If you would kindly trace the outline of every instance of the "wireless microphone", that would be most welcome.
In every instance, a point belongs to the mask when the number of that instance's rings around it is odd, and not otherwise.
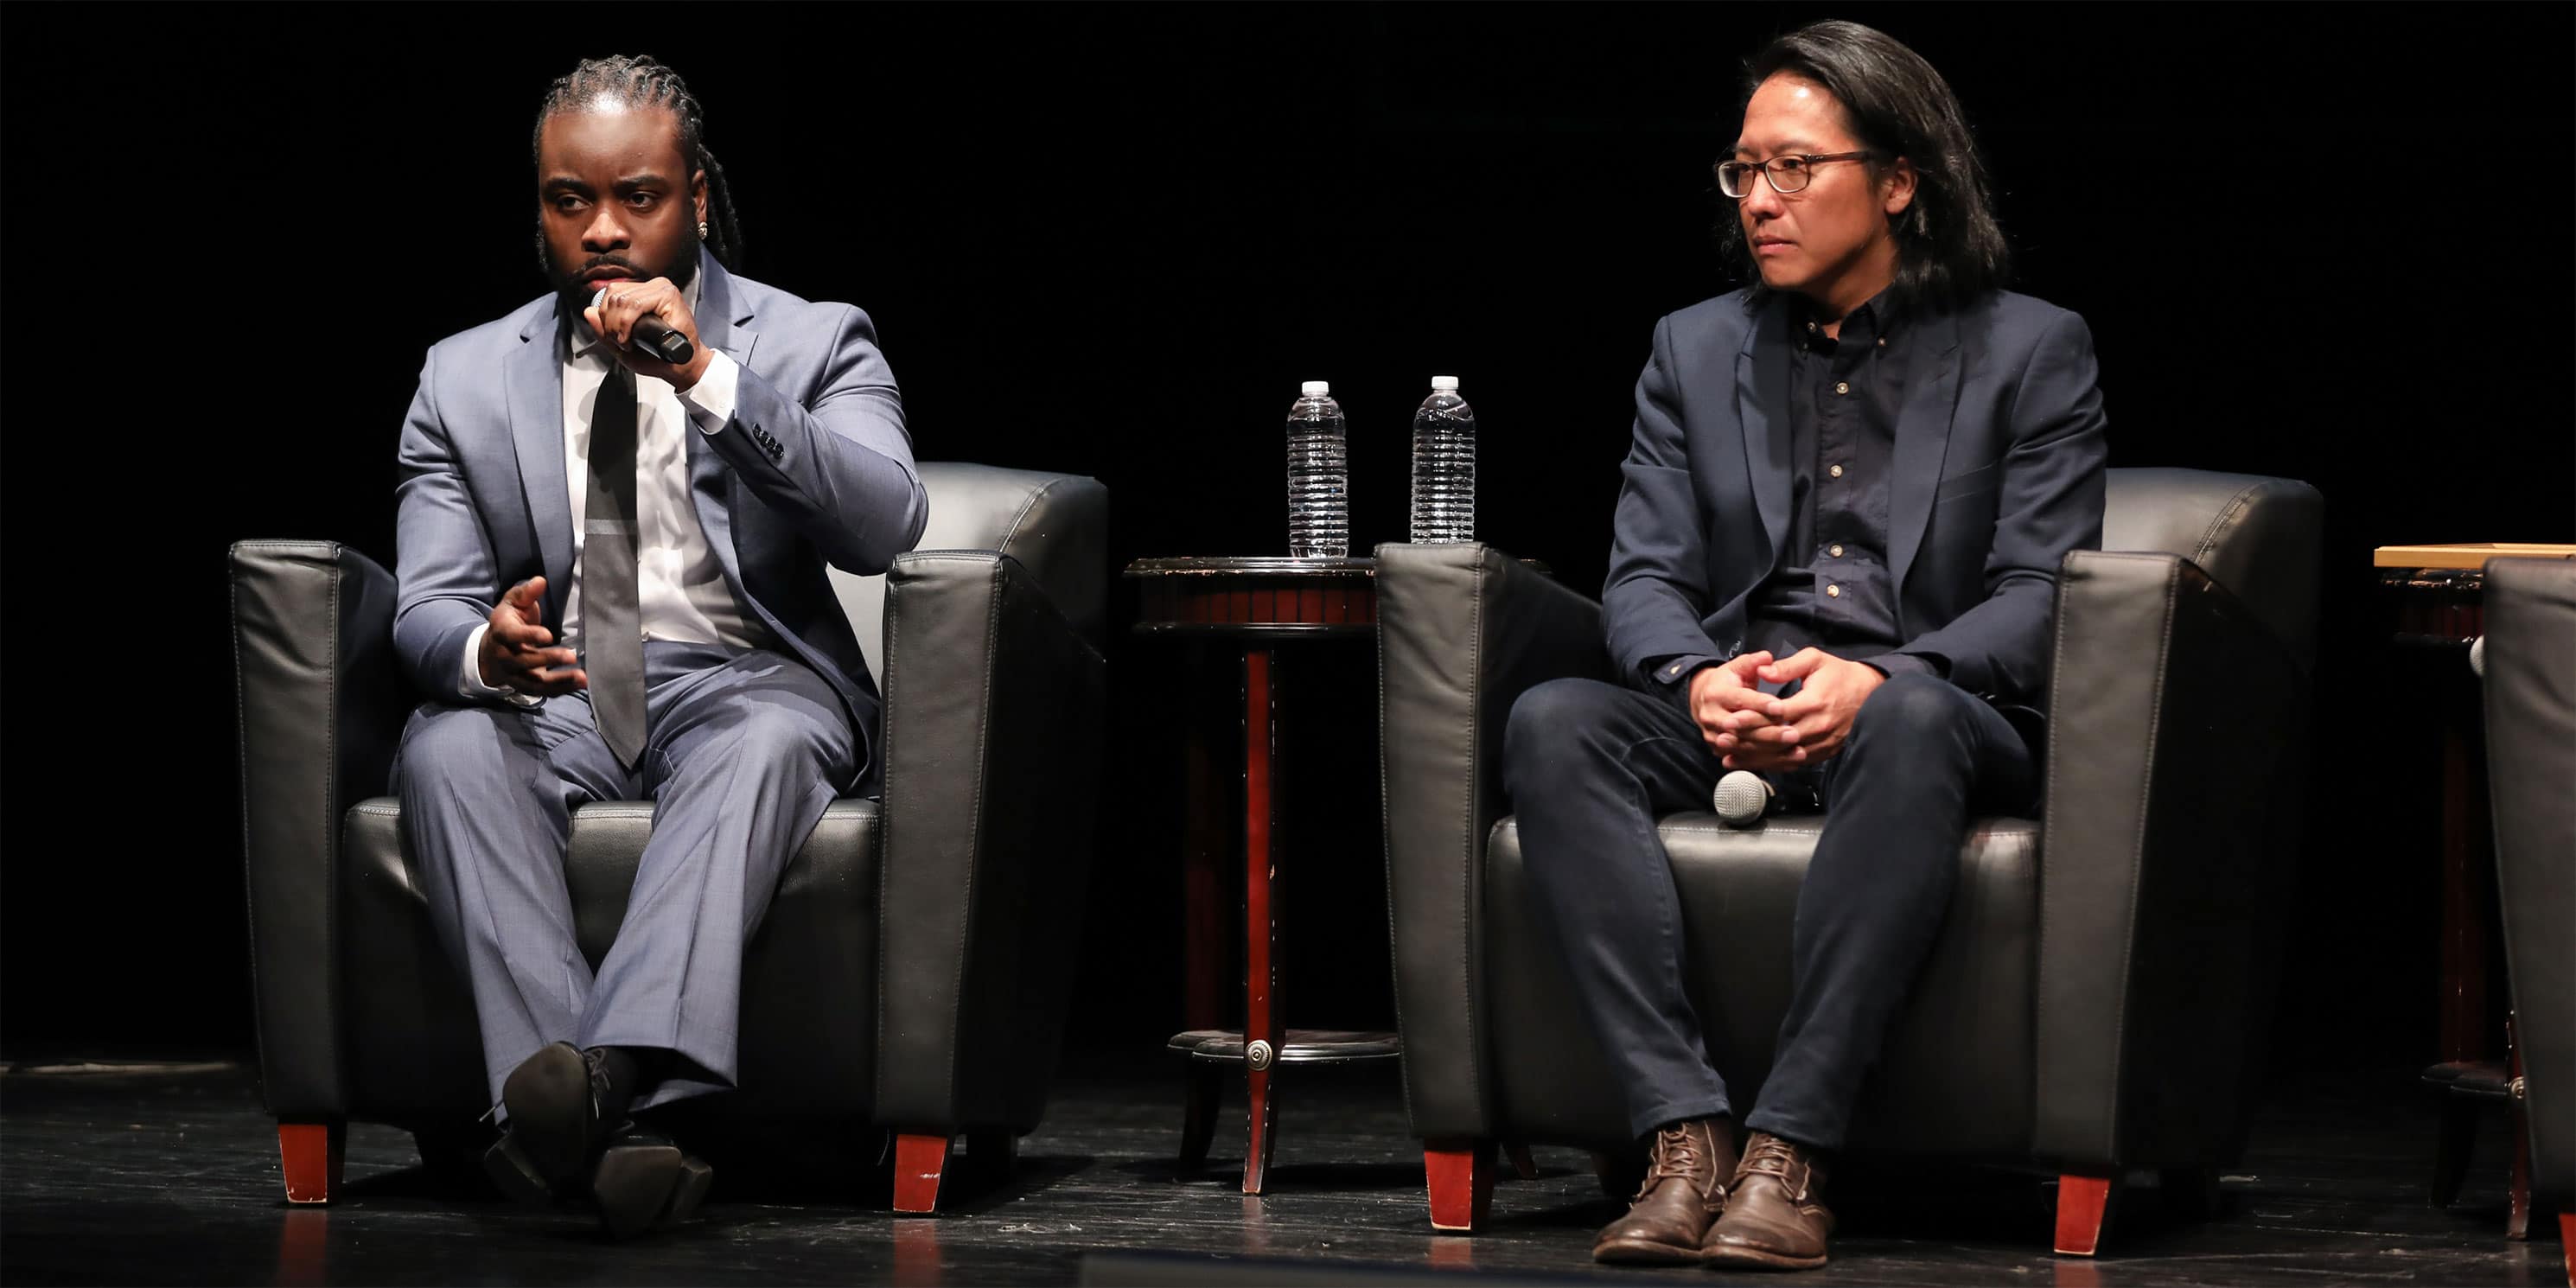
[[[1717,783],[1713,795],[1713,810],[1727,826],[1740,830],[1760,825],[1773,800],[1773,789],[1766,779],[1751,771],[1737,770],[1726,773]]]
[[[630,334],[630,348],[676,366],[684,365],[693,360],[695,350],[688,338],[672,328],[659,315],[645,314],[637,319]],[[594,296],[591,307],[600,307],[608,288],[603,287]]]

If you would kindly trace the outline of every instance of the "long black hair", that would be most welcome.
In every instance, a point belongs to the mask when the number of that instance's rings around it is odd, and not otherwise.
[[[1901,156],[1913,166],[1918,182],[1910,206],[1890,222],[1898,257],[1890,298],[1899,309],[1953,310],[2007,283],[2011,253],[1993,213],[1987,175],[1957,98],[1936,69],[1904,44],[1875,29],[1842,20],[1815,22],[1777,38],[1747,62],[1737,117],[1765,79],[1784,72],[1813,82],[1834,96],[1859,144],[1877,155],[1870,163],[1874,180]],[[1719,233],[1727,259],[1746,274],[1750,284],[1748,307],[1761,308],[1770,295],[1754,268],[1741,221],[1729,201],[1721,214]]]
[[[659,106],[671,110],[678,119],[683,157],[706,174],[709,200],[707,248],[728,268],[740,270],[743,246],[739,219],[724,170],[704,143],[704,113],[700,104],[677,73],[648,56],[613,56],[583,60],[575,69],[552,83],[541,105],[532,134],[532,157],[540,146],[545,122],[559,112],[578,109],[603,99],[627,107]]]

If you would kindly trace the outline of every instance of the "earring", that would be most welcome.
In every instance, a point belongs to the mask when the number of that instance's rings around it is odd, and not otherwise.
[[[703,241],[707,239],[709,235],[709,225],[704,221],[700,221],[697,226],[697,231],[699,238]]]

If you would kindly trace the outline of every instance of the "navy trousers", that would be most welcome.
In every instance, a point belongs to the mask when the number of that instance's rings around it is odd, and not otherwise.
[[[2022,737],[1992,706],[1941,679],[1900,674],[1869,695],[1841,751],[1815,775],[1826,823],[1798,896],[1793,933],[1793,995],[1760,1103],[1742,1118],[1745,1126],[1825,1150],[1840,1148],[1862,1081],[1878,1054],[1888,1025],[1928,955],[1955,884],[1968,824],[1977,813],[2029,813],[2039,796],[2036,759]],[[1677,699],[1596,681],[1567,679],[1538,685],[1516,701],[1506,730],[1505,770],[1539,925],[1547,927],[1601,1048],[1620,1078],[1631,1130],[1641,1137],[1676,1120],[1735,1113],[1685,992],[1686,955],[1675,883],[1655,825],[1659,814],[1707,809],[1723,766]]]

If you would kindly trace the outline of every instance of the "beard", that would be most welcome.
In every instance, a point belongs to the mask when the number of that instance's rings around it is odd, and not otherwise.
[[[582,279],[585,274],[597,268],[612,266],[623,268],[640,280],[665,277],[685,293],[699,269],[699,246],[693,241],[685,243],[673,263],[656,267],[622,254],[586,256],[568,269],[558,263],[547,241],[542,224],[535,230],[534,239],[539,269],[551,289],[563,303],[567,317],[578,318],[598,289]]]

